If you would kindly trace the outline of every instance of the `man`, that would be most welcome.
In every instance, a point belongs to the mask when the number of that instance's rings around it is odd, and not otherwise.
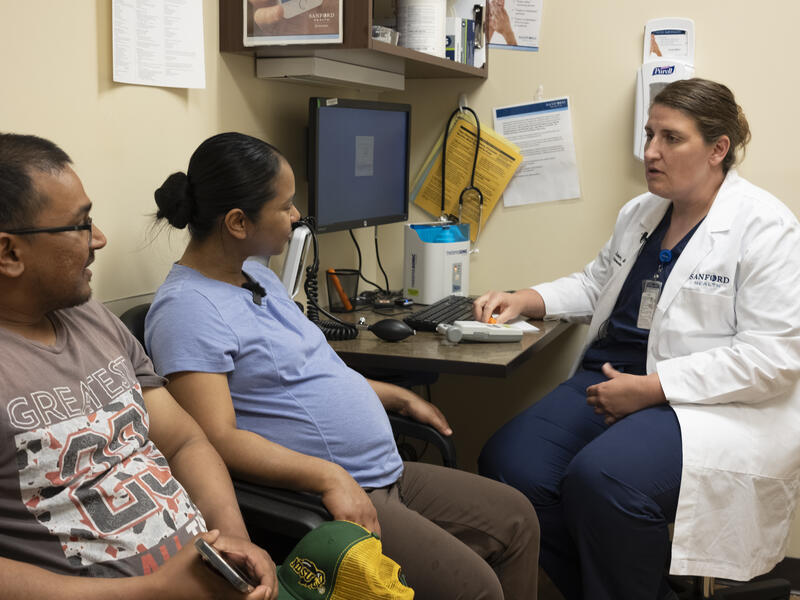
[[[17,599],[61,597],[106,598],[278,598],[274,566],[266,553],[249,542],[226,469],[197,424],[172,399],[139,344],[101,304],[90,300],[90,264],[107,239],[90,219],[91,204],[67,155],[51,142],[34,136],[0,134],[0,405],[0,588],[3,596]],[[244,567],[258,582],[256,589],[245,597],[203,564],[191,541],[199,535]],[[206,533],[206,523],[216,529]]]

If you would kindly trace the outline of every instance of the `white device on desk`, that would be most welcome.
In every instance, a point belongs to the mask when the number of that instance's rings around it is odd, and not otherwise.
[[[674,81],[694,77],[694,50],[695,46],[694,23],[691,19],[681,18],[660,18],[649,20],[645,27],[643,55],[643,64],[637,72],[633,153],[639,160],[643,160],[646,137],[644,129],[652,100],[665,86]]]
[[[469,289],[469,247],[470,243],[469,224],[436,223],[412,224],[406,225],[404,240],[404,296],[413,299],[416,304],[431,304],[450,295],[466,296]]]
[[[476,321],[456,321],[451,325],[440,323],[437,327],[437,332],[445,336],[448,341],[456,343],[460,341],[495,342],[514,342],[522,339],[523,332],[504,324],[493,324]]]

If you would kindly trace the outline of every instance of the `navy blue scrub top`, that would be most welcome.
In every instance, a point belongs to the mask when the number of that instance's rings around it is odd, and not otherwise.
[[[609,362],[616,369],[623,372],[638,375],[646,375],[647,346],[649,330],[636,327],[644,281],[653,279],[659,267],[659,254],[662,248],[663,239],[671,220],[672,206],[671,204],[658,226],[647,238],[621,290],[614,308],[609,318],[600,328],[597,338],[585,353],[582,365],[582,369],[599,371],[604,363]],[[658,280],[662,283],[662,289],[681,253],[699,225],[699,222],[671,249],[672,257],[668,263],[663,264]]]

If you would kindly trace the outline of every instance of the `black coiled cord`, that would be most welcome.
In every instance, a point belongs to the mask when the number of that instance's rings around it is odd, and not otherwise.
[[[353,325],[342,321],[321,307],[318,302],[318,282],[317,278],[319,265],[318,252],[318,246],[313,219],[309,217],[297,222],[305,225],[309,228],[312,238],[314,256],[312,264],[306,267],[306,275],[304,285],[304,289],[307,299],[306,313],[308,318],[318,326],[328,340],[344,340],[353,339],[358,336],[358,329]],[[320,320],[320,311],[332,320]]]

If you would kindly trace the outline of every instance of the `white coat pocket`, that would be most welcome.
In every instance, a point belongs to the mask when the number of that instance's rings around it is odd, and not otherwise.
[[[736,332],[735,296],[683,288],[677,294],[666,313],[661,328],[662,334],[659,340],[659,354],[663,357],[676,357],[721,346],[728,346]]]

